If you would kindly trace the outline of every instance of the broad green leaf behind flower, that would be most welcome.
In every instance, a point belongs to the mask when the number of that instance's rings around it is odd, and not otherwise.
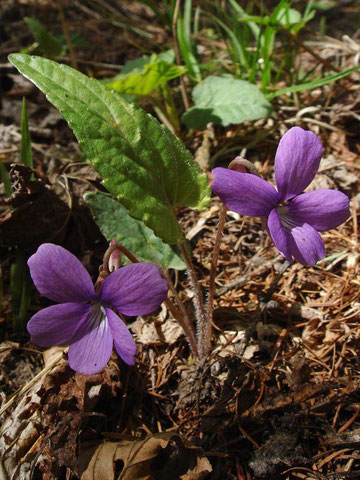
[[[38,86],[47,96],[48,100],[58,108],[74,132],[82,148],[104,181],[104,185],[128,210],[130,215],[142,221],[150,228],[166,243],[176,243],[184,238],[174,212],[174,207],[187,206],[201,210],[208,205],[210,195],[207,178],[201,171],[181,141],[138,106],[125,102],[117,93],[110,90],[99,81],[92,79],[69,67],[44,58],[19,54],[13,54],[8,58],[22,74]]]
[[[109,195],[102,192],[90,192],[85,194],[85,200],[94,218],[102,233],[108,241],[115,240],[122,244],[136,256],[139,261],[159,264],[166,268],[171,268],[180,270],[184,270],[186,266],[180,255],[169,245],[163,243],[161,239],[156,236],[153,231],[144,225],[144,223],[131,217],[125,208]]]

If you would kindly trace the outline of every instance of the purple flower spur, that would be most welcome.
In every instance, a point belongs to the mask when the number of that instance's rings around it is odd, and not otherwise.
[[[312,131],[306,131],[299,127],[293,127],[282,137],[277,150],[275,160],[275,178],[278,190],[265,180],[255,175],[224,168],[216,168],[212,171],[214,178],[212,185],[212,189],[220,198],[229,209],[246,216],[259,216],[265,218],[268,231],[278,251],[290,262],[295,259],[302,264],[315,264],[325,256],[324,244],[318,232],[329,230],[336,227],[345,221],[349,216],[349,200],[346,195],[338,191],[330,189],[321,189],[304,193],[304,189],[309,185],[317,173],[322,153],[322,147],[319,139]]]
[[[89,274],[79,260],[67,250],[54,244],[43,244],[28,260],[31,276],[38,291],[43,295],[60,304],[48,307],[35,314],[29,321],[27,326],[32,342],[42,347],[47,347],[66,343],[70,343],[68,355],[70,368],[80,373],[91,374],[98,372],[105,367],[111,355],[113,347],[125,363],[133,365],[135,361],[136,345],[129,331],[123,321],[112,309],[124,315],[131,316],[147,314],[158,308],[167,295],[167,283],[161,276],[159,270],[155,265],[147,263],[136,263],[119,268],[104,279],[98,292],[96,292]]]

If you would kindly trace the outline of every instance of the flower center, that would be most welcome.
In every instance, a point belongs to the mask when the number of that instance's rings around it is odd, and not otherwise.
[[[289,214],[289,209],[285,206],[280,206],[276,208],[279,215],[281,223],[285,230],[289,232],[294,228],[298,226],[297,225],[293,220]]]
[[[105,308],[100,304],[102,303],[96,302],[98,303],[94,303],[91,309],[87,320],[88,324],[92,330],[100,325],[102,321],[106,318],[106,313]]]

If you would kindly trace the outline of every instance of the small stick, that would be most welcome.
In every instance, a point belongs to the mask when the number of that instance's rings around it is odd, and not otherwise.
[[[242,357],[256,328],[256,325],[259,321],[263,313],[266,309],[279,282],[286,270],[291,263],[287,260],[285,260],[269,288],[266,292],[261,292],[258,296],[258,306],[254,316],[254,322],[249,326],[245,332],[245,336],[241,350],[238,354]]]
[[[270,301],[281,278],[290,264],[292,263],[287,260],[285,260],[271,284],[268,290],[265,292],[259,295],[260,302],[265,302],[265,303]]]
[[[25,394],[41,377],[46,375],[63,357],[68,351],[68,347],[60,354],[47,366],[42,370],[31,380],[25,385],[21,388],[12,396],[8,402],[6,402],[0,410],[0,416],[21,396]]]
[[[69,52],[71,61],[71,66],[75,69],[79,68],[78,67],[77,62],[70,35],[68,27],[64,13],[63,8],[62,1],[64,0],[59,0],[59,2],[56,2],[59,12],[61,22],[64,35]]]
[[[288,36],[289,40],[294,43],[297,47],[302,48],[308,53],[318,62],[322,64],[326,67],[338,73],[342,70],[329,61],[323,58],[315,52],[312,48],[308,46],[304,43],[299,40],[296,35],[288,31],[286,28],[282,27],[281,30],[286,36]]]

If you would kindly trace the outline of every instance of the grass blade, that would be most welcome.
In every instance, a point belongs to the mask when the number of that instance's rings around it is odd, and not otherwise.
[[[298,92],[304,90],[310,90],[318,87],[323,86],[336,81],[347,76],[356,71],[360,69],[360,66],[356,66],[351,68],[350,68],[338,73],[324,77],[305,83],[298,85],[296,85],[279,90],[272,93],[267,93],[266,97],[269,101],[278,96],[285,94]]]
[[[179,13],[177,24],[177,33],[180,51],[183,58],[189,74],[189,75],[199,82],[202,78],[201,73],[200,66],[195,56],[194,51],[192,44],[191,33],[191,20],[192,4],[192,0],[186,0],[184,11],[184,18]]]
[[[28,125],[26,101],[23,97],[22,107],[21,128],[21,137],[20,158],[21,162],[31,168],[33,168],[33,160],[31,144],[31,139]]]

